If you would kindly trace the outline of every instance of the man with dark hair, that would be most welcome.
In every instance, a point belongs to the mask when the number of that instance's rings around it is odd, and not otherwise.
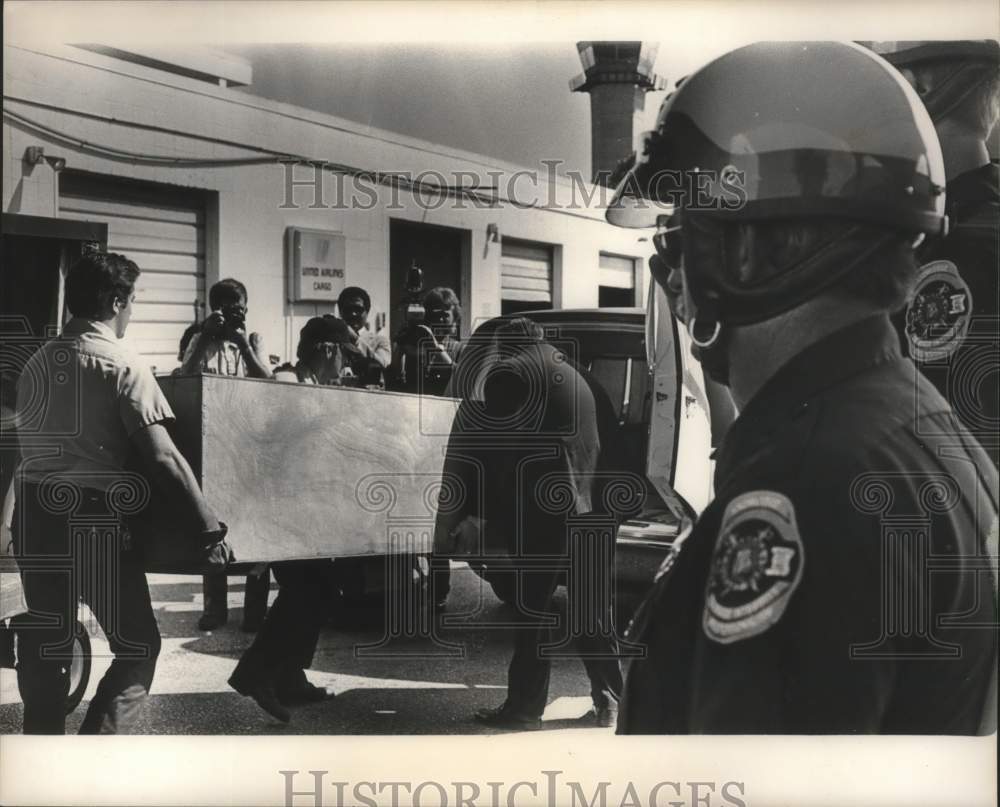
[[[929,238],[917,254],[921,270],[905,309],[896,318],[908,354],[951,404],[955,412],[986,449],[996,466],[1000,460],[1000,336],[997,319],[1000,313],[1000,170],[990,159],[987,143],[1000,117],[1000,44],[992,40],[873,42],[869,46],[895,66],[919,94],[932,119],[941,144],[947,183],[948,235]]]
[[[988,731],[997,649],[995,629],[997,470],[945,401],[902,355],[888,314],[904,301],[917,275],[913,251],[921,236],[941,234],[944,226],[944,167],[937,138],[917,95],[887,64],[859,46],[821,41],[752,44],[724,55],[688,77],[666,101],[636,163],[608,208],[608,221],[623,226],[658,226],[653,246],[680,283],[682,315],[704,372],[728,386],[740,411],[716,455],[715,494],[670,567],[661,574],[639,612],[630,638],[648,649],[629,669],[618,727],[620,733],[846,733],[967,734]],[[661,197],[659,178],[692,177],[693,197]]]
[[[602,452],[599,408],[591,386],[558,349],[542,340],[542,330],[530,319],[518,318],[502,324],[496,331],[497,363],[490,368],[484,387],[485,409],[473,431],[480,429],[497,434],[496,445],[484,448],[480,469],[487,477],[468,490],[482,489],[483,501],[470,502],[466,516],[451,530],[454,554],[484,552],[495,557],[489,575],[492,583],[509,589],[509,600],[520,612],[505,701],[497,707],[478,711],[475,720],[499,728],[537,729],[546,706],[552,659],[560,645],[552,643],[553,596],[558,586],[567,585],[569,603],[562,625],[566,632],[564,645],[573,642],[590,678],[594,723],[606,727],[614,725],[623,683],[609,597],[599,595],[610,592],[613,569],[615,530],[607,518],[593,518],[603,510],[600,457]]]
[[[166,496],[179,517],[199,539],[206,567],[224,568],[231,555],[224,541],[226,530],[205,502],[191,468],[174,445],[164,425],[174,417],[148,366],[121,344],[132,315],[139,267],[122,255],[94,252],[86,255],[67,273],[65,298],[72,316],[61,336],[45,344],[28,362],[17,386],[17,427],[22,459],[17,476],[14,543],[30,613],[18,624],[18,681],[24,704],[24,733],[64,734],[71,651],[78,596],[83,598],[100,623],[116,656],[98,687],[79,732],[84,733],[117,733],[133,728],[153,678],[160,640],[141,561],[120,518],[134,505],[141,506],[148,492],[143,480],[123,470],[133,449],[142,459],[155,486],[154,494]]]
[[[366,382],[371,379],[380,380],[384,372],[391,362],[392,350],[388,337],[381,330],[373,331],[368,324],[368,318],[371,308],[371,300],[367,292],[359,287],[347,287],[340,294],[338,300],[338,313],[341,319],[348,324],[354,337],[354,342],[368,360],[369,368],[364,374],[363,378]]]
[[[263,356],[263,347],[258,333],[247,334],[246,319],[248,298],[245,285],[232,277],[214,283],[209,292],[210,315],[200,324],[199,330],[189,340],[178,372],[182,374],[211,373],[240,377],[271,378],[272,374]],[[198,623],[199,630],[214,630],[228,622],[228,582],[225,574],[214,574],[203,577],[203,612]],[[269,572],[265,564],[260,564],[246,577],[242,630],[253,633],[260,625],[266,611],[269,587]]]
[[[232,376],[259,378],[271,378],[271,372],[264,358],[259,336],[255,333],[247,334],[246,320],[248,298],[245,286],[238,280],[227,278],[214,284],[209,291],[210,314],[201,324],[200,332],[190,340],[180,369],[181,373],[209,372]]]

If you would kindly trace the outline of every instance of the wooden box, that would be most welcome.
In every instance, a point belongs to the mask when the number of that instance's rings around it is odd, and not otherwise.
[[[388,392],[208,375],[159,377],[159,382],[177,418],[170,430],[179,448],[190,463],[216,516],[229,525],[229,540],[240,564],[292,559],[373,555],[430,549],[445,452],[458,400]],[[143,545],[150,570],[191,571],[190,535],[179,534],[174,520],[155,490],[152,503],[131,527]]]

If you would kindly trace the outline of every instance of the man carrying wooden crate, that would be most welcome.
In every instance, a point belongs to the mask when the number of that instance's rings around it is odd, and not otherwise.
[[[24,704],[24,733],[64,734],[69,671],[78,598],[82,598],[100,623],[115,656],[89,706],[79,733],[120,733],[133,729],[153,678],[160,641],[142,561],[121,518],[142,509],[152,493],[143,476],[125,471],[129,453],[137,452],[154,484],[153,494],[165,497],[183,528],[197,537],[204,569],[223,569],[233,556],[224,540],[227,530],[205,502],[193,472],[164,427],[175,417],[148,367],[121,343],[134,308],[137,265],[122,255],[94,252],[85,254],[66,276],[66,304],[72,315],[61,336],[46,343],[27,362],[17,386],[16,423],[22,459],[16,475],[16,502],[12,526],[14,550],[30,612],[18,623],[18,684]]]

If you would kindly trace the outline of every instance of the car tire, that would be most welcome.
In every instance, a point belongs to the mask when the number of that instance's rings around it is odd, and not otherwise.
[[[73,712],[82,700],[87,689],[92,667],[92,649],[90,637],[83,624],[78,621],[73,641],[69,675],[70,680],[67,701],[67,714]]]

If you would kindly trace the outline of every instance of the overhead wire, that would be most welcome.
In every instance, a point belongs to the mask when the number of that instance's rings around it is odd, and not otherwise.
[[[384,172],[265,148],[214,137],[184,132],[161,126],[128,121],[56,107],[20,98],[5,95],[4,99],[68,114],[73,114],[114,125],[172,135],[255,152],[255,156],[216,158],[182,157],[152,154],[104,145],[72,135],[4,106],[3,116],[23,128],[77,150],[114,160],[152,166],[178,168],[217,168],[288,163],[311,166],[333,173],[353,176],[376,185],[385,185],[421,193],[431,193],[452,197],[473,199],[493,207],[503,203],[518,209],[533,209],[593,220],[593,217],[556,207],[521,201],[498,193],[495,185],[483,189],[445,185],[411,179],[399,172]]]

